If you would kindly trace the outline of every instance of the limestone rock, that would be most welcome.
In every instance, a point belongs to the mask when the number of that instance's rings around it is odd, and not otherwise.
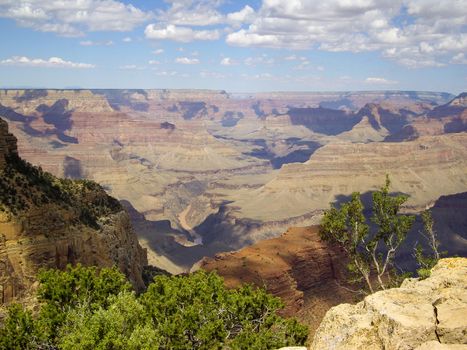
[[[466,350],[467,348],[467,343],[466,345],[462,344],[444,344],[440,343],[437,341],[431,341],[424,343],[415,349],[416,350]]]
[[[405,349],[457,349],[454,344],[467,344],[467,276],[467,258],[450,258],[440,260],[438,264],[433,268],[431,276],[425,280],[409,279],[403,282],[401,287],[377,292],[368,296],[361,302],[355,305],[342,304],[329,310],[317,331],[312,345],[312,349],[324,350],[329,349],[341,350],[346,349]],[[449,343],[449,347],[442,347]]]

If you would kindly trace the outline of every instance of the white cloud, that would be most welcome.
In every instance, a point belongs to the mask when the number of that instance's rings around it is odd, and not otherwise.
[[[259,65],[261,66],[268,65],[272,65],[276,62],[275,61],[273,58],[269,57],[265,54],[264,54],[260,56],[251,57],[247,57],[244,61],[244,64],[248,66],[255,66]]]
[[[467,58],[464,53],[460,53],[452,57],[451,63],[458,64],[467,64]]]
[[[249,46],[281,47],[279,36],[268,34],[261,34],[250,32],[242,29],[238,31],[231,33],[227,35],[226,42],[231,45],[244,47]]]
[[[152,65],[156,65],[160,64],[160,61],[154,60],[150,60],[149,59],[148,64]]]
[[[172,6],[166,11],[159,11],[157,17],[160,22],[168,23],[176,25],[189,26],[205,26],[223,23],[226,18],[216,9],[222,2],[218,0],[167,0]]]
[[[418,47],[404,47],[398,48],[392,47],[394,48],[387,49],[383,51],[383,57],[385,57],[397,60],[400,64],[410,68],[440,67],[444,66],[445,64],[439,61],[434,57],[424,52]]]
[[[307,61],[307,58],[304,56],[291,55],[283,57],[284,60],[287,61]]]
[[[253,8],[248,5],[247,4],[244,8],[237,12],[230,13],[227,15],[227,19],[229,22],[241,24],[242,23],[252,23],[255,18],[255,12]]]
[[[63,36],[83,36],[85,31],[129,31],[152,18],[152,14],[143,11],[130,4],[126,4],[116,0],[69,0],[65,1],[61,0],[4,0],[0,2],[0,17],[9,18],[13,19],[20,25],[24,27],[32,28],[39,31],[56,33]]]
[[[163,53],[164,53],[164,49],[156,49],[158,50],[154,50],[153,52],[155,55],[159,55]]]
[[[218,30],[200,30],[196,31],[188,27],[178,27],[174,25],[170,24],[163,28],[158,28],[155,24],[151,24],[146,27],[145,31],[145,35],[147,39],[164,40],[172,40],[182,42],[190,42],[196,40],[217,40],[220,35]]]
[[[132,42],[132,38],[130,37],[126,37],[122,39],[122,41],[127,43]]]
[[[199,59],[195,58],[181,57],[179,57],[175,59],[175,62],[181,64],[191,65],[198,64],[200,63]]]
[[[200,75],[202,78],[206,78],[223,79],[230,77],[231,75],[218,72],[208,71],[202,71],[201,70]]]
[[[80,41],[80,45],[83,46],[111,46],[114,44],[112,40],[104,41],[95,41],[87,40],[85,41]]]
[[[244,47],[262,47],[296,49],[317,49],[336,52],[341,51],[353,52],[376,51],[383,53],[383,57],[394,60],[403,65],[413,68],[445,65],[453,56],[467,51],[467,34],[464,27],[467,22],[467,11],[465,11],[465,0],[372,0],[329,0],[325,1],[297,0],[284,1],[274,0],[264,0],[248,26],[237,29],[227,35],[226,42],[230,45]]]
[[[307,60],[303,60],[305,61],[301,61],[298,65],[293,68],[295,70],[306,70],[311,68],[311,62]]]
[[[95,68],[95,65],[86,63],[82,63],[67,61],[59,57],[51,57],[47,60],[39,58],[29,58],[25,56],[13,56],[13,57],[0,61],[0,65],[24,66],[35,67],[58,68],[76,68],[80,69]]]
[[[220,62],[221,65],[227,66],[236,65],[237,63],[236,61],[229,57],[224,57]]]
[[[369,77],[365,79],[365,83],[369,84],[380,85],[391,85],[399,83],[396,81],[389,80],[385,78],[379,77]]]
[[[269,73],[262,73],[254,74],[252,75],[243,73],[242,75],[241,73],[241,77],[248,80],[277,80],[279,79],[275,76]]]
[[[159,76],[174,76],[179,75],[177,71],[161,71],[154,73]]]

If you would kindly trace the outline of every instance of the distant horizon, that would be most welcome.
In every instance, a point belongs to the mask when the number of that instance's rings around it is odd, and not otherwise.
[[[130,91],[145,90],[158,90],[181,91],[201,91],[224,92],[231,94],[257,94],[280,93],[339,93],[432,93],[447,94],[456,96],[466,92],[467,90],[456,92],[437,90],[420,90],[398,89],[383,89],[361,90],[273,90],[251,91],[233,91],[225,89],[193,88],[171,88],[155,87],[151,88],[131,87],[122,88],[90,87],[39,87],[23,86],[3,87],[0,86],[0,90],[55,90],[59,91],[70,90],[126,90]]]

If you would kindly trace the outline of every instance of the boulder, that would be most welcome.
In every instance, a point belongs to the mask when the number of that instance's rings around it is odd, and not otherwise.
[[[400,288],[396,288],[380,291],[368,296],[361,302],[355,305],[342,304],[329,310],[323,320],[317,331],[311,349],[327,350],[362,349],[370,350],[389,349],[407,350],[412,349],[450,349],[465,348],[467,341],[467,276],[467,258],[449,258],[440,260],[432,270],[431,276],[424,280],[408,279],[403,282]],[[457,345],[462,347],[452,347]]]

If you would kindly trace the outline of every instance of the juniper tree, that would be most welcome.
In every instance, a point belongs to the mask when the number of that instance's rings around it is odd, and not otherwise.
[[[373,203],[371,221],[376,229],[371,231],[364,214],[364,209],[359,192],[354,192],[349,202],[342,204],[340,208],[336,208],[331,203],[331,208],[325,212],[321,224],[320,233],[323,240],[335,243],[342,247],[347,254],[350,261],[348,267],[349,271],[357,276],[356,280],[364,280],[370,292],[374,292],[372,275],[376,277],[378,289],[386,289],[390,284],[390,275],[394,270],[394,259],[397,251],[406,238],[411,228],[415,218],[413,215],[405,215],[400,213],[401,207],[407,201],[408,196],[403,194],[391,195],[389,191],[390,180],[387,175],[385,185],[373,193]]]

